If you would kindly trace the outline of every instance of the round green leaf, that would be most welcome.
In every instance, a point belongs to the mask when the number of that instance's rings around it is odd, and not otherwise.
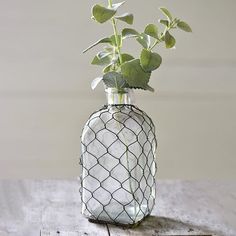
[[[140,35],[136,30],[129,28],[124,28],[122,31],[122,35],[123,39],[134,37],[138,37]]]
[[[113,63],[110,64],[103,69],[103,73],[107,73],[111,71],[112,69]]]
[[[103,77],[103,82],[105,83],[106,87],[111,88],[117,88],[118,90],[121,89],[128,87],[128,85],[126,81],[122,75],[123,74],[121,74],[117,72],[110,72],[106,73]]]
[[[124,62],[125,64],[125,62],[133,60],[135,58],[131,55],[126,53],[122,53],[124,54],[121,54],[123,64]]]
[[[175,46],[176,42],[175,38],[169,33],[169,32],[168,30],[165,35],[165,40],[166,48],[173,48]]]
[[[171,21],[173,20],[171,19],[173,19],[171,14],[168,9],[165,8],[165,7],[161,7],[159,8],[166,17]]]
[[[163,19],[159,20],[159,22],[167,27],[169,26],[169,21],[167,20],[161,20]]]
[[[190,26],[185,22],[184,21],[180,21],[180,23],[179,21],[177,25],[178,27],[179,28],[186,32],[192,32],[192,30]]]
[[[122,74],[129,85],[129,86],[133,88],[137,88],[146,89],[148,83],[150,78],[151,74],[150,72],[145,72],[142,68],[140,64],[140,60],[139,59],[135,59],[122,64],[121,69]]]
[[[144,48],[150,48],[151,44],[151,40],[150,36],[144,33],[141,33],[137,39],[136,39],[143,47]]]
[[[122,21],[126,22],[128,24],[132,25],[133,23],[134,18],[133,14],[127,13],[124,14],[120,16],[116,16],[115,18]]]
[[[116,10],[110,9],[97,4],[98,5],[93,6],[92,11],[93,18],[98,22],[101,23],[103,23],[107,21],[113,17],[116,13]]]
[[[162,62],[162,59],[160,55],[156,53],[151,52],[145,49],[143,49],[141,53],[140,62],[142,67],[145,71],[150,72],[159,68]]]
[[[91,64],[93,65],[97,65],[102,66],[107,65],[111,63],[111,57],[108,55],[104,57],[102,57],[100,58],[97,54],[92,61]]]
[[[146,26],[144,33],[154,38],[158,39],[158,30],[157,26],[153,24],[150,24]]]

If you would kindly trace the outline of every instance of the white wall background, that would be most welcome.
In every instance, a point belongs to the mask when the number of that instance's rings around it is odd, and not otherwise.
[[[80,133],[83,125],[91,112],[101,107],[105,100],[102,86],[94,92],[90,90],[90,81],[101,72],[99,68],[88,65],[95,52],[82,55],[81,51],[98,38],[111,33],[111,25],[98,25],[90,20],[90,6],[98,1],[74,0],[0,0],[0,178],[60,178],[73,177],[79,175],[78,159],[80,151]],[[176,33],[178,42],[176,50],[159,50],[164,59],[163,66],[152,76],[152,86],[156,88],[156,94],[138,92],[136,103],[152,117],[157,126],[159,147],[158,154],[158,178],[181,178],[185,179],[206,178],[236,178],[236,52],[235,48],[236,36],[235,28],[236,18],[236,0],[180,0],[176,1],[166,0],[148,0],[142,1],[128,0],[124,8],[136,14],[135,27],[141,31],[148,22],[156,22],[159,15],[158,7],[164,5],[190,23],[194,31],[193,35],[182,33]],[[127,48],[136,50],[138,46],[129,46]]]

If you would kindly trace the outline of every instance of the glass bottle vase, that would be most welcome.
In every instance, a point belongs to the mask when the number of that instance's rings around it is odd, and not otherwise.
[[[132,99],[132,90],[128,89],[120,91],[113,89],[106,89],[107,105],[92,114],[86,123],[83,129],[81,139],[82,148],[81,163],[82,167],[81,186],[82,214],[93,222],[106,223],[110,223],[122,225],[132,225],[139,222],[151,213],[155,202],[156,188],[155,184],[156,164],[155,159],[156,145],[155,127],[150,117],[144,112],[134,105]]]

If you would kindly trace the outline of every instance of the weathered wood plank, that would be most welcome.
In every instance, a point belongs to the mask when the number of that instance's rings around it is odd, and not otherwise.
[[[161,235],[165,236],[174,235],[181,235],[192,236],[194,235],[215,236],[217,235],[205,230],[198,226],[196,226],[176,220],[163,217],[151,216],[147,218],[139,225],[139,227],[132,229],[127,229],[110,225],[109,226],[110,235],[115,236],[143,236],[141,235],[150,236],[157,236]]]
[[[85,236],[89,234],[86,233],[82,234],[78,232],[70,232],[66,231],[68,232],[62,231],[41,231],[41,232],[40,236],[79,236],[83,235]]]
[[[5,180],[0,182],[0,236],[39,236],[41,230],[41,236],[73,236],[102,235],[121,236],[126,235],[130,236],[185,235],[215,235],[236,236],[236,213],[235,209],[236,201],[236,183],[228,181],[222,182],[213,182],[167,181],[158,181],[158,190],[157,203],[153,211],[153,216],[149,217],[138,227],[134,229],[127,229],[120,227],[110,226],[90,223],[80,214],[80,199],[78,181],[65,181],[61,180],[55,181],[9,181]]]
[[[109,225],[110,236],[119,236],[128,235],[132,236],[145,235],[149,236],[166,235],[215,235],[236,236],[236,211],[233,210],[236,203],[236,182],[229,182],[185,181],[159,181],[157,187],[157,200],[151,217],[142,222],[138,228],[132,229],[126,229]]]
[[[60,181],[0,181],[0,232],[1,232],[0,236],[39,236],[42,229],[42,232],[53,231],[77,232],[77,235],[99,235],[103,236],[108,235],[106,225],[97,225],[89,223],[88,220],[83,217],[80,212],[80,198],[78,181]]]

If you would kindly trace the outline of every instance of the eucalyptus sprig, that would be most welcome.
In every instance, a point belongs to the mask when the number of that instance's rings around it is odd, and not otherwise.
[[[113,3],[112,0],[108,0],[108,6],[104,6],[97,4],[92,7],[92,19],[101,24],[110,21],[113,29],[113,33],[111,36],[102,38],[83,51],[84,53],[98,45],[104,44],[103,50],[98,53],[92,60],[92,64],[102,66],[104,67],[102,76],[94,79],[91,85],[93,90],[102,80],[107,88],[115,88],[120,91],[126,88],[142,89],[151,91],[155,90],[149,86],[149,82],[152,72],[160,67],[162,61],[162,57],[158,53],[153,50],[163,43],[167,49],[175,48],[176,40],[172,33],[173,30],[180,29],[186,32],[192,32],[191,27],[185,22],[177,18],[173,17],[169,10],[163,7],[159,8],[166,19],[159,19],[159,23],[165,27],[161,32],[159,24],[148,24],[142,33],[132,28],[124,28],[120,31],[118,31],[117,22],[123,22],[132,26],[134,19],[134,15],[130,13],[125,13],[118,16],[118,9],[126,2]],[[142,47],[139,58],[135,58],[131,55],[127,53],[123,53],[122,50],[123,42],[130,38],[134,38]]]

